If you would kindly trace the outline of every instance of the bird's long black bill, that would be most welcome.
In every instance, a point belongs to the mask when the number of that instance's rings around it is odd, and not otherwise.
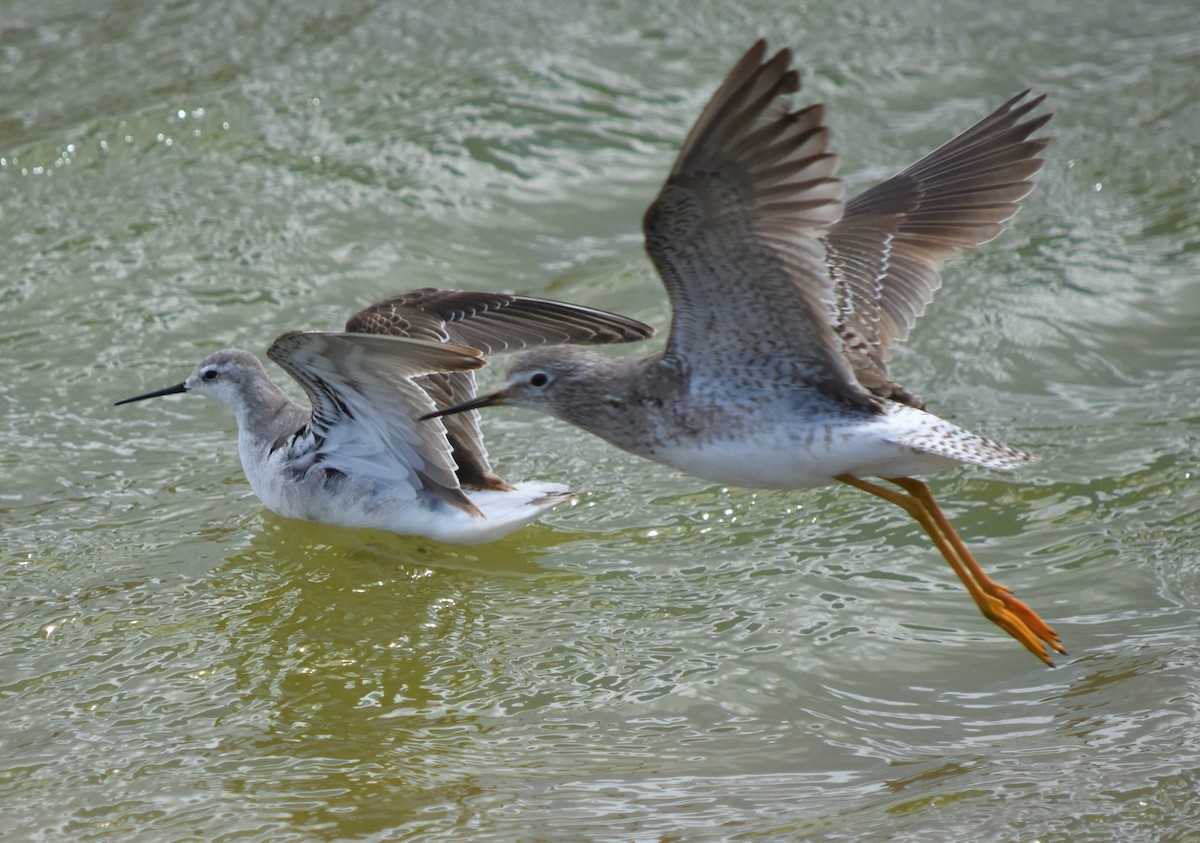
[[[183,393],[187,392],[186,383],[181,381],[181,383],[137,396],[125,399],[115,402],[114,406],[122,405],[147,399],[169,395]]]
[[[419,420],[423,421],[473,410],[505,403],[506,395],[501,391],[492,393],[478,398],[432,412],[422,416]]]

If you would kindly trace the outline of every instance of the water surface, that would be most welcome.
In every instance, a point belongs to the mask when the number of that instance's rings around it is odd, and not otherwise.
[[[911,2],[649,4],[622,0],[569,9],[555,2],[8,2],[0,2],[0,624],[0,825],[11,839],[150,840],[1189,840],[1200,826],[1198,458],[1200,371],[1200,201],[1198,169],[1200,39],[1188,4]],[[469,549],[291,522],[263,511],[243,481],[225,408],[190,398],[113,409],[113,400],[179,381],[206,352],[229,344],[262,352],[277,333],[297,327],[335,329],[359,305],[422,285],[511,290],[617,309],[665,328],[669,310],[641,248],[639,222],[690,123],[732,62],[759,34],[795,48],[809,95],[824,99],[852,187],[888,176],[1026,86],[1049,93],[1054,140],[1040,185],[1008,234],[946,272],[946,286],[894,362],[895,376],[953,421],[1039,453],[1042,462],[1014,476],[965,470],[938,477],[934,488],[985,565],[1054,623],[1072,652],[1051,672],[982,618],[915,525],[884,503],[847,489],[768,493],[716,487],[633,458],[566,426],[513,410],[487,416],[488,443],[506,477],[566,479],[584,492],[580,502],[495,545]]]

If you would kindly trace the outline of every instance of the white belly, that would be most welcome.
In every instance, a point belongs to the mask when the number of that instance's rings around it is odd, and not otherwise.
[[[323,483],[320,470],[301,477],[289,470],[282,450],[267,455],[253,449],[253,444],[242,453],[243,468],[255,494],[269,510],[287,518],[351,528],[377,529],[405,535],[423,536],[442,542],[471,544],[494,541],[537,518],[551,508],[572,498],[563,485],[552,483],[519,483],[510,491],[470,491],[466,493],[481,514],[472,514],[417,486],[405,472],[398,471],[393,483],[381,482],[378,478],[347,475],[338,483]]]
[[[911,445],[932,437],[974,436],[930,414],[906,407],[880,416],[855,418],[833,417],[789,424],[768,424],[750,429],[743,426],[736,436],[677,439],[655,448],[652,458],[690,474],[720,483],[751,488],[787,489],[816,487],[833,484],[837,475],[899,477],[929,473],[976,460]]]

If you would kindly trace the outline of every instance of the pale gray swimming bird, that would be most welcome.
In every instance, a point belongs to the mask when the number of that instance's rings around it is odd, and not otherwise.
[[[350,527],[373,528],[449,542],[480,543],[498,539],[573,496],[563,484],[539,482],[507,484],[491,470],[475,413],[453,418],[438,426],[416,422],[422,414],[475,397],[474,370],[484,365],[483,354],[557,343],[609,343],[639,340],[651,336],[654,329],[632,319],[577,305],[497,293],[422,289],[374,304],[351,316],[344,332],[287,332],[275,340],[267,354],[303,387],[312,407],[297,404],[271,381],[258,359],[249,352],[229,348],[208,355],[184,382],[118,402],[122,404],[181,392],[215,396],[234,411],[239,430],[238,451],[250,487],[268,509],[286,517]]]
[[[517,358],[502,390],[432,414],[436,416],[507,402],[566,420],[634,453],[718,483],[786,490],[844,482],[901,506],[922,525],[986,616],[1050,665],[1047,646],[1063,653],[1057,634],[1034,612],[984,573],[922,482],[912,476],[963,464],[1010,470],[1033,460],[1031,455],[968,432],[925,411],[923,403],[891,380],[886,364],[893,345],[904,340],[939,286],[942,262],[995,237],[1032,187],[1048,137],[1030,138],[1050,116],[1027,117],[1044,99],[1017,95],[967,131],[891,178],[845,203],[820,103],[792,112],[787,101],[801,86],[788,49],[768,58],[765,42],[759,40],[738,63],[699,117],[643,223],[647,250],[665,285],[674,312],[666,350],[641,358],[606,358],[581,348],[542,349]],[[898,489],[863,479],[880,476]]]

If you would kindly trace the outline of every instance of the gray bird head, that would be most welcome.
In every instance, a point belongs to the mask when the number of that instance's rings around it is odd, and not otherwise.
[[[473,400],[439,410],[424,417],[428,419],[496,405],[512,405],[534,410],[579,424],[580,418],[590,416],[597,400],[598,390],[602,393],[603,375],[611,361],[588,349],[572,346],[555,346],[532,350],[518,357],[510,368],[505,385],[496,391]]]
[[[116,402],[120,405],[167,395],[186,393],[213,396],[237,412],[244,406],[248,398],[269,381],[262,365],[256,356],[248,352],[235,349],[225,349],[213,353],[204,358],[184,382]]]

